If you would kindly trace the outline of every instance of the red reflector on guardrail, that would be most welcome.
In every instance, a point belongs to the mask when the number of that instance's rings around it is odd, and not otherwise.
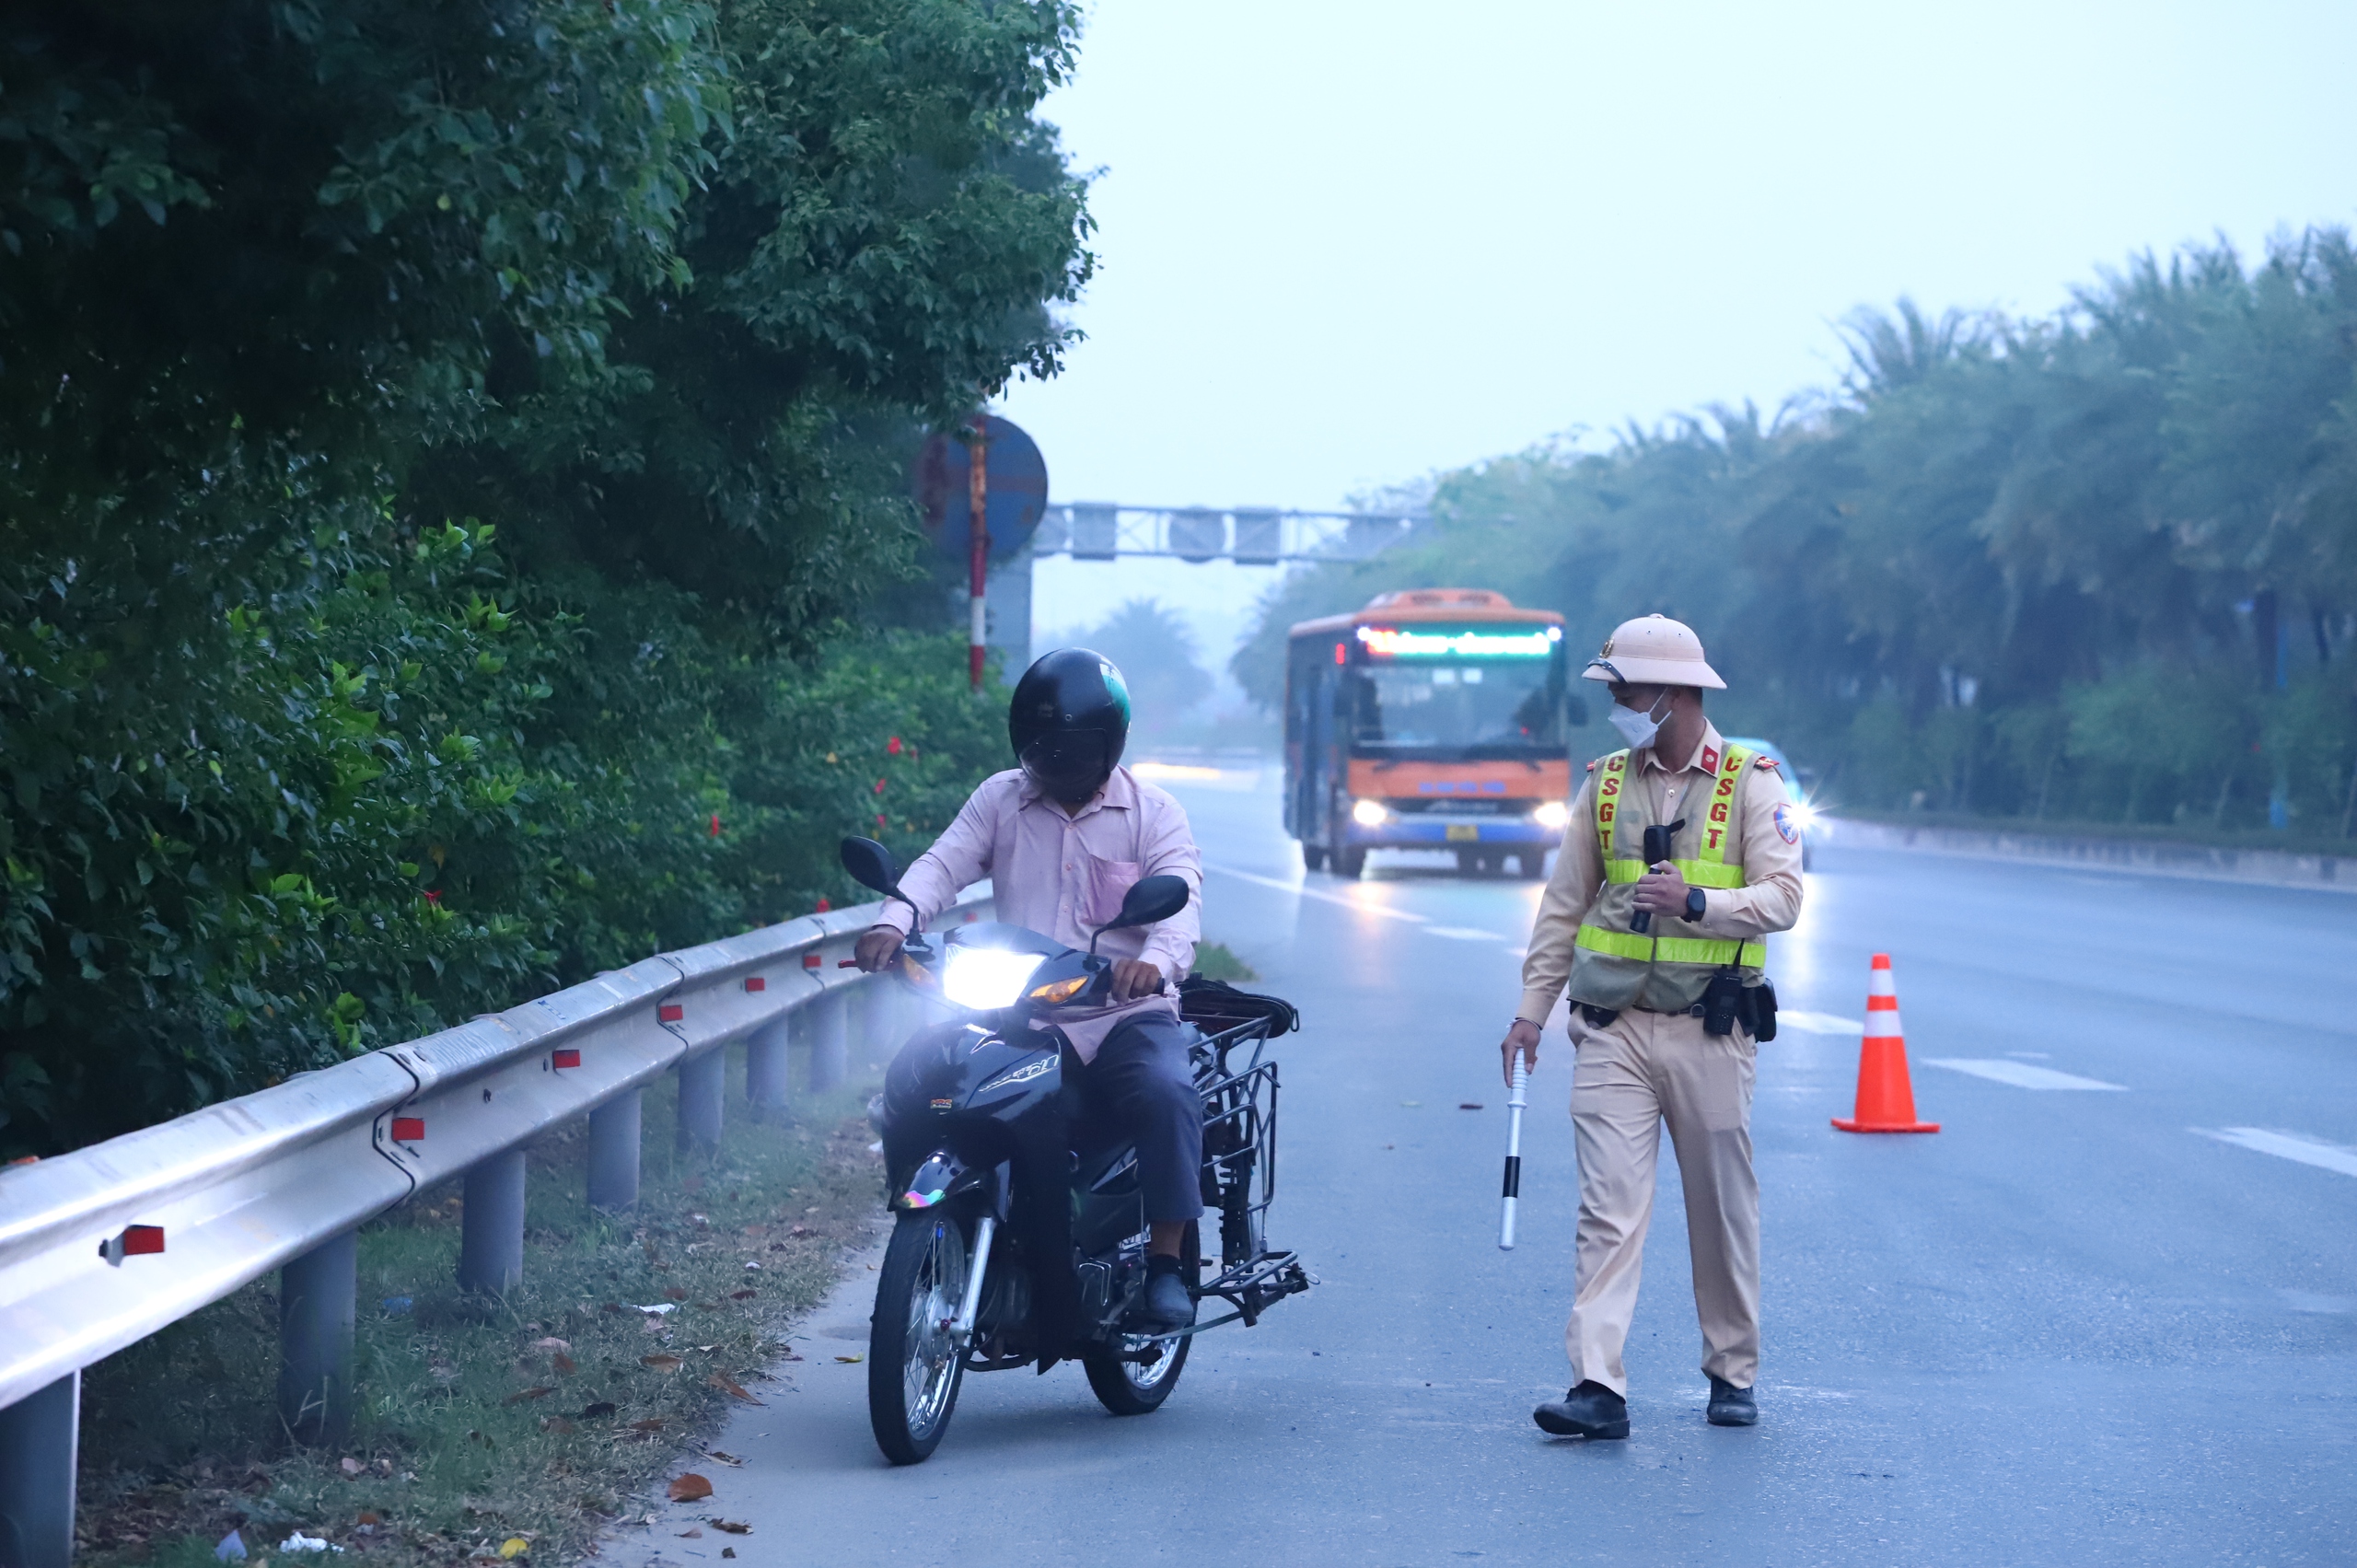
[[[164,1228],[158,1225],[133,1225],[115,1237],[100,1242],[98,1249],[100,1256],[111,1265],[119,1266],[124,1258],[130,1256],[161,1254],[166,1250]]]
[[[422,1141],[426,1131],[424,1119],[397,1117],[392,1120],[390,1136],[394,1142],[413,1142]]]
[[[672,1023],[682,1021],[684,1016],[683,1005],[677,1004],[663,1004],[658,1005],[658,1022]]]
[[[558,1069],[578,1068],[581,1064],[581,1051],[575,1048],[559,1048],[552,1051],[552,1067]]]
[[[744,990],[749,993],[764,993],[766,984],[765,978],[761,976],[750,976],[744,979]]]
[[[807,952],[803,957],[802,963],[805,970],[816,970],[822,967],[822,958],[818,952]]]

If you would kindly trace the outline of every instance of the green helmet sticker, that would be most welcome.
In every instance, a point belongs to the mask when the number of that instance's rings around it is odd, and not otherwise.
[[[1124,679],[1118,668],[1112,663],[1099,659],[1099,667],[1108,690],[1119,707],[1125,726],[1132,721],[1133,717],[1130,695]]]

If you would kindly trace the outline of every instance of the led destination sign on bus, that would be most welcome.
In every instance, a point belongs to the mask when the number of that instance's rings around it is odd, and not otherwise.
[[[1560,627],[1550,625],[1527,632],[1426,630],[1369,626],[1358,627],[1355,635],[1371,656],[1377,657],[1539,658],[1548,656],[1563,635]]]

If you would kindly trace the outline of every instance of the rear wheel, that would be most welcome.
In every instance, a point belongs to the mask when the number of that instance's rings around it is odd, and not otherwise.
[[[1109,1346],[1091,1351],[1083,1357],[1083,1366],[1093,1392],[1109,1411],[1117,1416],[1150,1414],[1167,1400],[1178,1382],[1192,1342],[1191,1337],[1159,1342],[1160,1353],[1152,1363],[1121,1359],[1117,1351],[1142,1352],[1156,1342],[1142,1336],[1119,1336]],[[1190,1222],[1181,1244],[1182,1276],[1192,1284],[1201,1279],[1199,1225]]]
[[[1337,847],[1330,851],[1331,866],[1335,877],[1344,880],[1357,880],[1363,873],[1367,853],[1365,846]]]
[[[1306,842],[1301,845],[1305,869],[1309,872],[1318,872],[1323,867],[1326,858],[1326,849],[1322,846]]]
[[[964,1225],[953,1217],[928,1213],[902,1214],[889,1242],[880,1272],[869,1348],[868,1389],[872,1430],[882,1452],[895,1465],[915,1464],[930,1457],[946,1431],[961,1385],[964,1355],[947,1331],[961,1308],[968,1271],[969,1241]]]

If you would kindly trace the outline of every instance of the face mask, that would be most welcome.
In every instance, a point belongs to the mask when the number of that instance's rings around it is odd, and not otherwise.
[[[1663,720],[1650,712],[1641,712],[1616,703],[1608,714],[1608,720],[1628,742],[1631,750],[1642,749],[1651,745],[1658,734]],[[1665,692],[1655,707],[1658,708],[1669,699]]]

